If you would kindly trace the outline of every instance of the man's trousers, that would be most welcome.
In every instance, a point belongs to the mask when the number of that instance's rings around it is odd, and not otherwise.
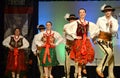
[[[105,67],[108,63],[108,78],[115,78],[114,75],[113,71],[114,65],[114,59],[113,46],[112,41],[105,41],[101,39],[97,39],[99,40],[97,42],[99,46],[104,53],[104,55],[101,61],[97,67],[97,71],[98,70],[101,72],[103,72],[105,68]]]

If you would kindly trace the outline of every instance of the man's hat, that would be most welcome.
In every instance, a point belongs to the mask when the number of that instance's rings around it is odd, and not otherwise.
[[[38,25],[37,27],[39,30],[44,29],[45,29],[45,26],[43,25]]]
[[[106,5],[103,10],[100,10],[103,12],[110,11],[114,12],[116,10],[109,5]]]
[[[71,20],[75,20],[80,19],[74,15],[76,14],[71,14],[70,13],[69,18],[65,18],[69,21]]]

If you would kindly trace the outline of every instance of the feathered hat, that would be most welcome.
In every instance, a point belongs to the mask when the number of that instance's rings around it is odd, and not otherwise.
[[[74,20],[80,19],[74,15],[76,14],[69,14],[67,13],[64,17],[67,21]]]
[[[110,11],[114,12],[116,10],[109,5],[104,4],[101,8],[102,13],[103,12]]]

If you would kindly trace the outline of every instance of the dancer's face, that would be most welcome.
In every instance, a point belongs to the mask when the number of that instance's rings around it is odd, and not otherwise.
[[[47,30],[51,30],[52,28],[52,24],[48,22],[46,24],[46,28]]]
[[[20,30],[18,29],[15,30],[15,35],[18,36],[20,35]]]
[[[86,14],[86,11],[84,9],[80,9],[79,12],[79,17],[81,18],[85,18]]]
[[[106,17],[110,17],[112,15],[112,11],[108,10],[109,11],[105,11],[105,15]]]

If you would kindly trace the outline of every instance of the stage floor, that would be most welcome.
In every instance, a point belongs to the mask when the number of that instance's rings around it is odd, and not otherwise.
[[[99,77],[98,76],[96,72],[96,66],[88,66],[86,67],[87,71],[87,75],[82,74],[84,75],[82,75],[83,77],[84,78],[101,78]],[[52,73],[53,74],[55,78],[61,78],[65,75],[64,71],[64,67],[62,66],[56,66],[58,67],[54,67]],[[116,77],[116,78],[120,78],[120,66],[115,66],[114,69],[114,73]],[[70,77],[70,78],[74,78],[74,66],[71,66]],[[105,78],[107,78],[108,74],[107,71],[108,67],[106,67],[104,72]]]
[[[52,73],[54,77],[55,78],[66,78],[64,77],[65,75],[64,70],[64,66],[57,66],[53,67]],[[96,66],[86,66],[87,71],[87,75],[86,75],[83,74],[83,76],[82,74],[83,78],[101,78],[99,77],[98,76],[96,72]],[[36,70],[35,72],[35,69],[31,70],[32,71],[29,70],[28,74],[28,78],[39,78],[39,74]],[[115,66],[114,69],[114,73],[116,77],[116,78],[120,78],[120,66]],[[74,78],[74,66],[71,66],[70,73],[70,78]],[[108,74],[107,71],[108,67],[106,67],[104,72],[105,78],[107,78]]]
[[[35,66],[30,67],[32,66],[30,66],[28,70],[25,74],[25,77],[23,78],[40,78],[40,74],[38,68]],[[65,78],[64,67],[65,66],[55,66],[54,68],[53,66],[52,74],[54,77],[55,78]],[[99,75],[97,75],[95,69],[96,71],[96,66],[86,66],[87,71],[87,75],[82,74],[83,77],[81,78],[101,78],[97,76]],[[116,77],[116,78],[120,78],[120,66],[115,66],[114,69],[114,73]],[[70,73],[70,78],[74,78],[74,66],[71,66]],[[104,72],[105,78],[107,78],[108,75],[107,70],[109,68],[106,67]],[[3,76],[3,77],[0,76],[0,78],[11,78],[12,77],[7,77]]]

